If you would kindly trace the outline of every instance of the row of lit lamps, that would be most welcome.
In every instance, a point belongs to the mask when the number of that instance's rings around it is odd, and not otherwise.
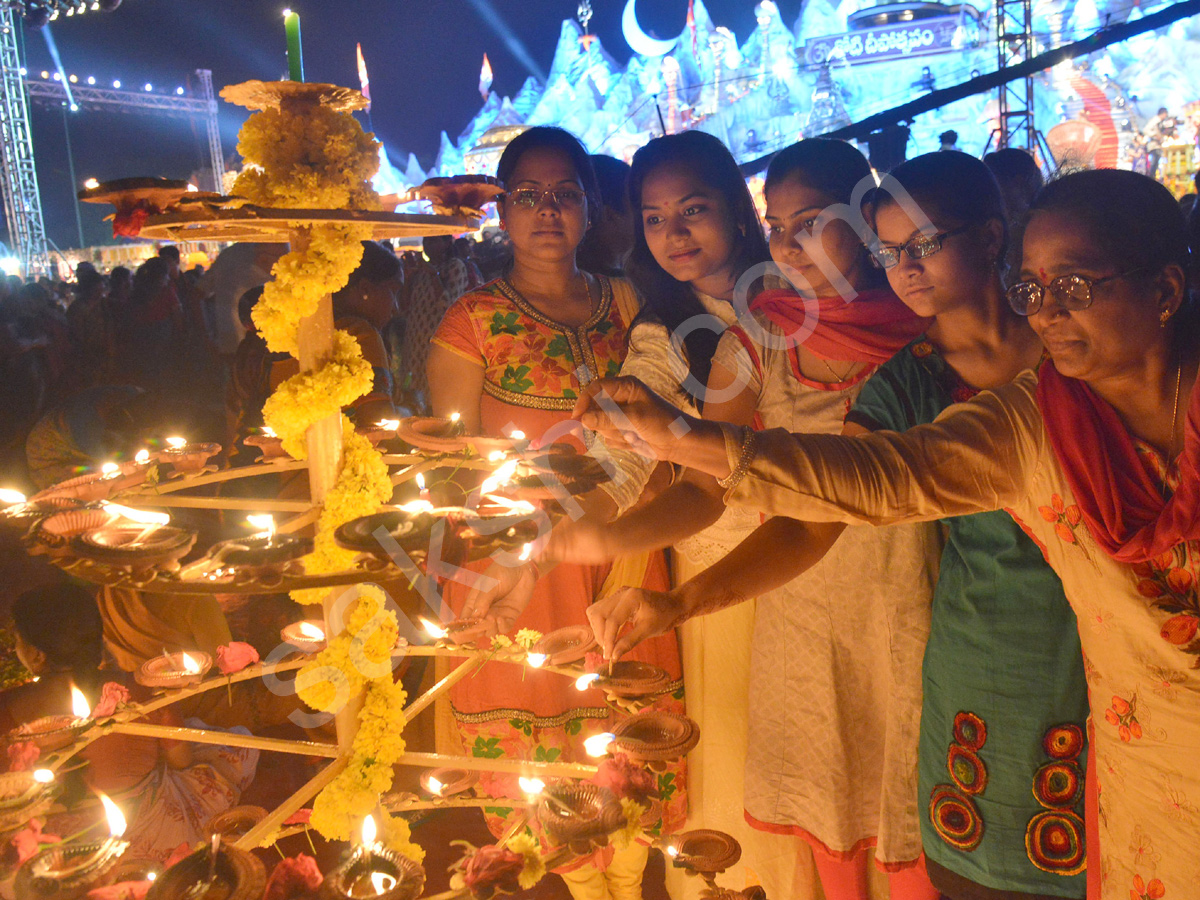
[[[52,80],[57,82],[61,82],[62,78],[58,72],[52,73],[47,70],[41,70],[40,77],[44,80]],[[96,86],[96,80],[94,76],[89,76],[84,80],[88,86]],[[79,83],[79,76],[72,74],[68,76],[69,83],[74,84]],[[186,92],[182,85],[175,88],[175,95],[183,96]],[[121,89],[123,83],[119,80],[114,80],[111,85],[115,89]],[[153,85],[150,83],[145,83],[143,90],[146,92],[153,92]],[[19,74],[26,77],[28,73],[26,68],[22,67]]]
[[[61,14],[70,17],[84,14],[89,11],[103,11],[110,12],[119,7],[121,0],[78,0],[25,0],[21,2],[11,1],[7,4],[12,11],[24,17],[27,23],[33,27],[40,27],[58,19]]]

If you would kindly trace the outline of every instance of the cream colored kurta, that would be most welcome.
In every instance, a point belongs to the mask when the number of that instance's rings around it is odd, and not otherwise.
[[[935,525],[904,525],[880,530],[848,529],[820,562],[791,582],[757,599],[749,696],[749,746],[745,774],[745,811],[762,827],[812,838],[837,856],[874,843],[879,864],[904,864],[921,856],[916,765],[921,702],[921,666],[929,625],[940,538]],[[785,339],[775,326],[763,326],[781,340],[753,340],[751,355],[732,330],[722,337],[715,359],[730,371],[740,371],[757,397],[757,413],[764,427],[832,434],[840,433],[847,412],[873,369],[866,369],[850,382],[826,385],[800,378],[794,371]]]
[[[689,716],[700,726],[701,736],[697,747],[688,754],[688,817],[683,830],[714,828],[733,835],[743,847],[743,860],[722,876],[722,883],[741,887],[751,882],[764,884],[770,897],[812,897],[816,876],[810,859],[797,856],[796,839],[764,833],[750,828],[743,817],[743,772],[747,749],[747,700],[755,600],[713,614],[688,620],[678,630]],[[699,414],[692,394],[682,386],[687,370],[682,358],[671,347],[667,329],[654,322],[643,322],[635,326],[621,374],[637,377],[676,406],[695,416]],[[761,522],[756,512],[728,507],[716,523],[675,545],[673,581],[676,586],[724,556]],[[604,485],[623,513],[638,500],[657,461],[620,450],[612,454],[616,470],[614,480]],[[704,882],[670,866],[665,876],[672,900],[698,900]],[[732,304],[698,293],[704,309],[725,327],[735,322]]]
[[[1104,900],[1195,898],[1200,882],[1200,765],[1200,681],[1192,611],[1196,611],[1200,542],[1187,542],[1149,563],[1132,566],[1117,563],[1104,554],[1081,523],[1075,499],[1052,452],[1035,399],[1036,375],[1027,370],[1011,384],[950,408],[934,423],[899,434],[883,432],[848,441],[777,431],[762,435],[759,451],[747,477],[732,491],[728,501],[812,521],[843,521],[879,524],[937,518],[1008,507],[1042,545],[1077,614],[1089,688],[1100,791],[1099,846]],[[1057,810],[1047,810],[1042,852],[1070,853],[1076,822]]]

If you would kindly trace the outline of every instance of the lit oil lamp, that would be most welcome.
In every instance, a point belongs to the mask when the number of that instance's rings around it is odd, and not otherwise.
[[[529,652],[526,657],[526,661],[529,666],[533,668],[541,668],[546,664],[548,657],[546,654],[533,652]]]
[[[165,514],[143,513],[140,520],[120,521],[80,535],[71,545],[77,554],[102,563],[143,571],[163,566],[172,566],[192,548],[196,538],[196,531],[162,523],[161,518],[156,521],[145,521],[146,517],[161,516]]]
[[[554,844],[567,845],[573,853],[585,854],[606,843],[610,834],[620,828],[624,821],[624,814],[620,803],[611,791],[594,783],[559,780],[537,794],[537,816],[546,834]]]
[[[29,860],[20,868],[14,884],[17,900],[41,900],[48,897],[65,900],[81,897],[105,877],[129,846],[129,842],[122,839],[126,826],[125,818],[118,807],[102,792],[99,797],[104,808],[109,828],[109,836],[103,840],[90,842],[74,841],[52,847]]]
[[[578,662],[584,659],[588,652],[597,646],[592,629],[587,625],[572,625],[544,634],[540,640],[530,648],[532,651],[546,654],[550,665],[561,666]],[[587,679],[581,687],[578,679],[575,687],[584,691],[594,679],[587,676],[580,676]]]
[[[600,758],[608,755],[609,748],[615,739],[615,734],[606,732],[588,737],[584,742],[585,753],[594,758]]]
[[[513,459],[507,461],[498,467],[495,472],[485,478],[481,484],[479,492],[483,495],[490,494],[511,481],[516,474],[519,464],[519,460]]]
[[[240,850],[228,843],[214,841],[189,855],[155,878],[146,878],[152,882],[145,900],[244,900],[261,900],[266,886],[266,874],[264,864],[251,852]]]
[[[741,847],[736,839],[724,832],[708,829],[699,829],[672,836],[664,849],[675,867],[687,869],[706,876],[719,874],[737,863],[741,856]]]
[[[428,635],[436,640],[445,639],[448,633],[447,629],[423,617],[419,617],[423,629]]]
[[[15,741],[31,741],[38,746],[42,753],[49,753],[63,748],[73,743],[79,734],[92,724],[91,709],[85,696],[75,685],[71,685],[72,715],[56,715],[46,716],[24,724],[10,732],[10,738]]]
[[[162,655],[150,659],[143,663],[135,674],[136,681],[144,686],[160,688],[177,688],[199,683],[212,665],[212,657],[207,653],[196,651],[172,654],[165,651]]]
[[[425,872],[419,864],[385,847],[376,841],[376,825],[373,816],[367,816],[362,827],[362,841],[350,856],[348,860],[328,875],[321,889],[321,898],[375,898],[379,900],[415,900],[424,890]]]
[[[425,791],[434,797],[447,797],[464,792],[474,786],[478,780],[478,773],[465,769],[450,767],[442,767],[422,772],[420,778],[420,784]]]
[[[281,630],[281,639],[286,643],[295,647],[303,653],[309,654],[318,652],[326,646],[327,639],[323,624],[316,620],[303,620],[298,622],[290,623]]]
[[[290,458],[283,448],[282,441],[271,427],[264,426],[258,434],[247,435],[243,440],[244,445],[259,449],[262,455],[259,462],[286,461]]]
[[[165,441],[168,447],[161,452],[161,458],[172,465],[177,472],[192,474],[202,472],[207,465],[210,458],[220,452],[221,448],[219,444],[210,442],[192,443],[181,437],[168,437]]]

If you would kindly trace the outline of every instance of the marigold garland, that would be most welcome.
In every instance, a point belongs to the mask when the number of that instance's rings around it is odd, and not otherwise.
[[[518,877],[518,883],[522,889],[529,890],[545,876],[547,870],[538,840],[528,831],[517,835],[510,839],[506,845],[508,849],[524,858],[524,866]]]
[[[374,586],[360,586],[346,626],[297,676],[297,689],[303,701],[319,710],[335,712],[359,691],[366,691],[347,765],[315,800],[310,824],[329,840],[346,840],[392,784],[393,766],[403,752],[405,690],[392,679],[391,653],[398,635],[397,615],[386,608],[384,593]],[[379,198],[369,184],[379,165],[378,144],[351,115],[319,104],[286,105],[253,113],[240,131],[238,149],[248,164],[235,183],[234,192],[257,205],[294,209],[379,209]],[[370,225],[347,223],[312,226],[273,267],[273,277],[253,313],[255,323],[270,350],[298,355],[300,322],[316,312],[323,297],[342,288],[362,258],[361,241],[372,236]],[[289,378],[264,405],[264,420],[281,438],[285,450],[296,459],[307,459],[306,433],[313,424],[335,414],[372,388],[372,371],[353,336],[337,330],[331,354],[316,369]],[[315,574],[345,569],[354,556],[334,545],[334,529],[350,520],[373,512],[391,497],[392,485],[382,458],[342,415],[343,451],[338,479],[327,494],[317,524],[313,553],[304,558],[305,572]],[[418,861],[424,857],[404,821],[387,815],[379,833],[385,845]],[[320,602],[328,591],[316,590],[295,593],[300,602]]]

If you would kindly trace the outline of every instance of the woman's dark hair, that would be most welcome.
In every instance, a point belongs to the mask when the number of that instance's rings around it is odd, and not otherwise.
[[[161,289],[161,282],[169,276],[169,270],[168,263],[162,257],[156,256],[145,261],[135,272],[130,295],[130,305],[135,308],[145,306],[151,303],[155,298],[157,291]]]
[[[587,151],[576,137],[562,128],[547,126],[537,126],[528,129],[508,143],[498,163],[496,178],[508,190],[509,183],[522,155],[531,150],[544,148],[561,150],[571,161],[587,197],[590,220],[595,218],[600,209],[600,191],[592,161]]]
[[[1038,194],[1030,208],[1030,216],[1038,212],[1054,212],[1068,216],[1086,228],[1089,240],[1097,255],[1120,271],[1143,269],[1153,276],[1169,266],[1179,266],[1190,280],[1193,275],[1188,223],[1177,201],[1167,188],[1152,178],[1130,171],[1109,169],[1074,172],[1053,180]],[[1184,304],[1173,318],[1174,334],[1181,340],[1193,342],[1199,339],[1195,299],[1185,290]]]
[[[981,225],[991,220],[999,221],[1004,235],[998,259],[1003,260],[1007,251],[1008,227],[1006,210],[1000,189],[992,172],[981,160],[959,151],[937,151],[916,157],[899,165],[884,179],[882,186],[868,195],[867,206],[872,217],[880,208],[898,202],[888,188],[889,179],[894,179],[912,198],[930,219],[943,219],[963,225]]]
[[[249,332],[256,332],[257,328],[253,321],[252,314],[253,310],[263,295],[264,287],[260,285],[249,289],[239,297],[237,310],[240,323]]]
[[[99,669],[103,653],[103,626],[97,603],[91,592],[83,587],[69,582],[60,582],[32,589],[21,594],[14,603],[12,614],[15,630],[25,642],[41,651],[52,668],[69,670],[80,689],[89,694],[100,685]]]
[[[656,261],[647,244],[641,212],[643,184],[649,174],[660,166],[669,165],[687,168],[705,184],[722,194],[728,203],[735,231],[734,276],[739,277],[750,268],[770,258],[762,225],[744,177],[731,153],[718,138],[700,131],[688,131],[653,139],[634,154],[629,179],[629,192],[634,225],[634,244],[627,265],[627,273],[646,303],[639,317],[658,321],[672,335],[693,317],[706,315],[704,308],[689,285],[675,280]],[[720,335],[705,326],[689,330],[683,342],[691,377],[706,386]]]
[[[774,187],[789,177],[797,177],[806,186],[823,193],[838,202],[849,203],[856,188],[865,178],[870,186],[874,184],[870,163],[859,150],[847,142],[824,138],[814,138],[800,141],[785,148],[773,157],[768,167],[764,185],[764,195],[769,194]]]

